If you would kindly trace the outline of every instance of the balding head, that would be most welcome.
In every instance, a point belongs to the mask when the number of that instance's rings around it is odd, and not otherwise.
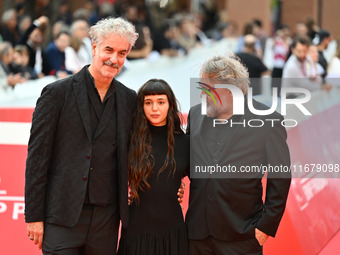
[[[250,34],[249,34],[245,36],[244,39],[244,47],[250,49],[255,49],[255,47],[256,37],[254,35]]]

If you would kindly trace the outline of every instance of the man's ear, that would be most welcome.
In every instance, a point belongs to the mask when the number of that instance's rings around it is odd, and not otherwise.
[[[92,56],[95,56],[96,47],[97,47],[95,40],[92,45]]]

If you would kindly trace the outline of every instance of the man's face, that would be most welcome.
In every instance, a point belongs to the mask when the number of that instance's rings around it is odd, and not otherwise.
[[[207,84],[212,87],[214,88],[214,89],[215,90],[204,87],[213,95],[214,99],[209,95],[208,94],[206,95],[207,99],[207,116],[213,118],[218,117],[223,115],[232,116],[233,112],[233,99],[232,94],[229,89],[223,88],[215,88],[215,84],[223,84],[223,82],[218,79],[215,79],[209,78],[205,75],[202,75],[202,77],[201,82]],[[207,93],[202,90],[202,91],[201,95]],[[218,95],[221,100],[221,103],[218,97]]]
[[[93,60],[91,65],[94,69],[95,75],[99,75],[103,78],[112,78],[117,75],[123,66],[125,60],[130,49],[130,44],[128,40],[124,38],[117,34],[111,34],[104,39],[99,45],[95,42],[93,43],[92,48]]]
[[[293,54],[299,59],[299,61],[303,62],[305,60],[308,53],[308,49],[309,49],[307,45],[304,45],[298,42],[297,42],[296,46],[292,50]]]

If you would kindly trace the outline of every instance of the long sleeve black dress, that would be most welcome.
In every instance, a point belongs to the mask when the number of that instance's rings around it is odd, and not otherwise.
[[[159,170],[163,166],[167,151],[167,126],[158,127],[149,125],[152,138],[152,154],[155,160],[155,165],[148,179],[151,188],[145,192],[140,192],[140,204],[134,203],[130,206],[129,219],[129,228],[123,229],[118,252],[119,255],[188,255],[188,243],[186,227],[184,223],[182,211],[177,199],[177,193],[180,186],[181,179],[186,175],[189,170],[190,158],[190,140],[188,135],[182,134],[175,134],[175,140],[174,155],[176,162],[176,170],[174,176],[172,173],[171,164],[161,173],[158,175]]]

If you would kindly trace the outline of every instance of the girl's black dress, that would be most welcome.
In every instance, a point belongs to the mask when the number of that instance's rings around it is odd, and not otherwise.
[[[171,164],[161,173],[158,175],[159,170],[163,166],[167,151],[167,126],[158,127],[149,125],[152,138],[152,154],[155,160],[155,165],[148,179],[151,189],[144,192],[140,192],[140,203],[133,202],[129,210],[129,225],[127,229],[123,228],[118,251],[119,255],[188,255],[188,241],[186,227],[184,223],[182,211],[177,199],[177,193],[180,186],[181,180],[189,171],[190,157],[190,140],[188,135],[182,134],[175,134],[175,140],[174,155],[176,162],[176,170],[174,176],[172,173]]]

